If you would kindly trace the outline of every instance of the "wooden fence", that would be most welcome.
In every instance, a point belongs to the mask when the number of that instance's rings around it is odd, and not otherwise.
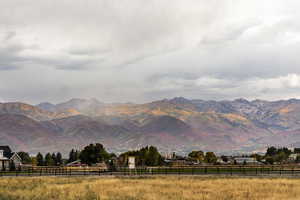
[[[300,176],[300,166],[285,166],[281,165],[257,166],[245,166],[243,165],[239,166],[235,165],[227,166],[223,166],[197,166],[193,167],[189,166],[183,167],[139,167],[135,169],[122,168],[114,169],[115,170],[96,167],[25,167],[18,171],[0,171],[0,177],[3,176],[88,176],[92,175],[94,176],[113,175],[118,176],[141,175],[238,175],[249,176],[270,175],[279,176],[283,175],[294,176]]]

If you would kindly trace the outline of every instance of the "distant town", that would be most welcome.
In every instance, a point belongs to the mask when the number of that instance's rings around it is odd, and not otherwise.
[[[61,152],[50,152],[44,155],[40,153],[34,156],[30,156],[28,152],[13,152],[9,146],[0,146],[0,164],[2,171],[11,171],[22,170],[23,168],[36,167],[66,167],[81,168],[96,167],[107,170],[110,169],[144,167],[188,167],[230,165],[255,166],[284,165],[300,165],[300,148],[293,148],[293,149],[284,147],[280,148],[273,147],[269,147],[264,154],[253,154],[238,156],[233,156],[217,155],[213,152],[204,152],[200,150],[190,152],[187,156],[177,155],[175,152],[170,154],[163,155],[153,146],[147,146],[135,151],[128,151],[117,155],[111,152],[108,152],[102,144],[98,143],[88,145],[81,150],[71,149],[71,150],[67,158],[63,158]]]

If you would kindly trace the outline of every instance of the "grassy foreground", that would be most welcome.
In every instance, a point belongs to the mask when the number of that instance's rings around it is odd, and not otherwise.
[[[92,200],[96,199],[125,200],[179,200],[274,200],[300,200],[300,179],[282,179],[278,178],[274,179],[260,178],[220,178],[198,177],[174,177],[169,176],[165,177],[160,177],[132,178],[118,178],[80,177],[76,178],[48,177],[38,177],[32,178],[28,177],[22,178],[0,178],[0,200]]]

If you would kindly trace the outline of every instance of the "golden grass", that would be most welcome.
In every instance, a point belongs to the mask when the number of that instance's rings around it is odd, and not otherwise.
[[[192,177],[174,177],[168,176],[166,177],[130,178],[117,178],[81,177],[73,178],[52,177],[32,178],[28,177],[20,178],[0,178],[0,200],[92,200],[96,199],[107,200],[196,200],[300,200],[300,180],[296,179],[246,178],[226,178]]]

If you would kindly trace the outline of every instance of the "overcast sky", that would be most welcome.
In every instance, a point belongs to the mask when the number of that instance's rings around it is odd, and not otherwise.
[[[241,98],[254,99],[258,98],[272,100],[277,99],[300,98],[300,0],[254,0],[248,1],[230,0],[77,0],[0,0],[0,101],[21,101],[32,103],[48,101],[56,103],[75,97],[82,98],[95,98],[105,102],[144,102],[164,98],[179,96],[196,99],[211,99],[215,100]]]

